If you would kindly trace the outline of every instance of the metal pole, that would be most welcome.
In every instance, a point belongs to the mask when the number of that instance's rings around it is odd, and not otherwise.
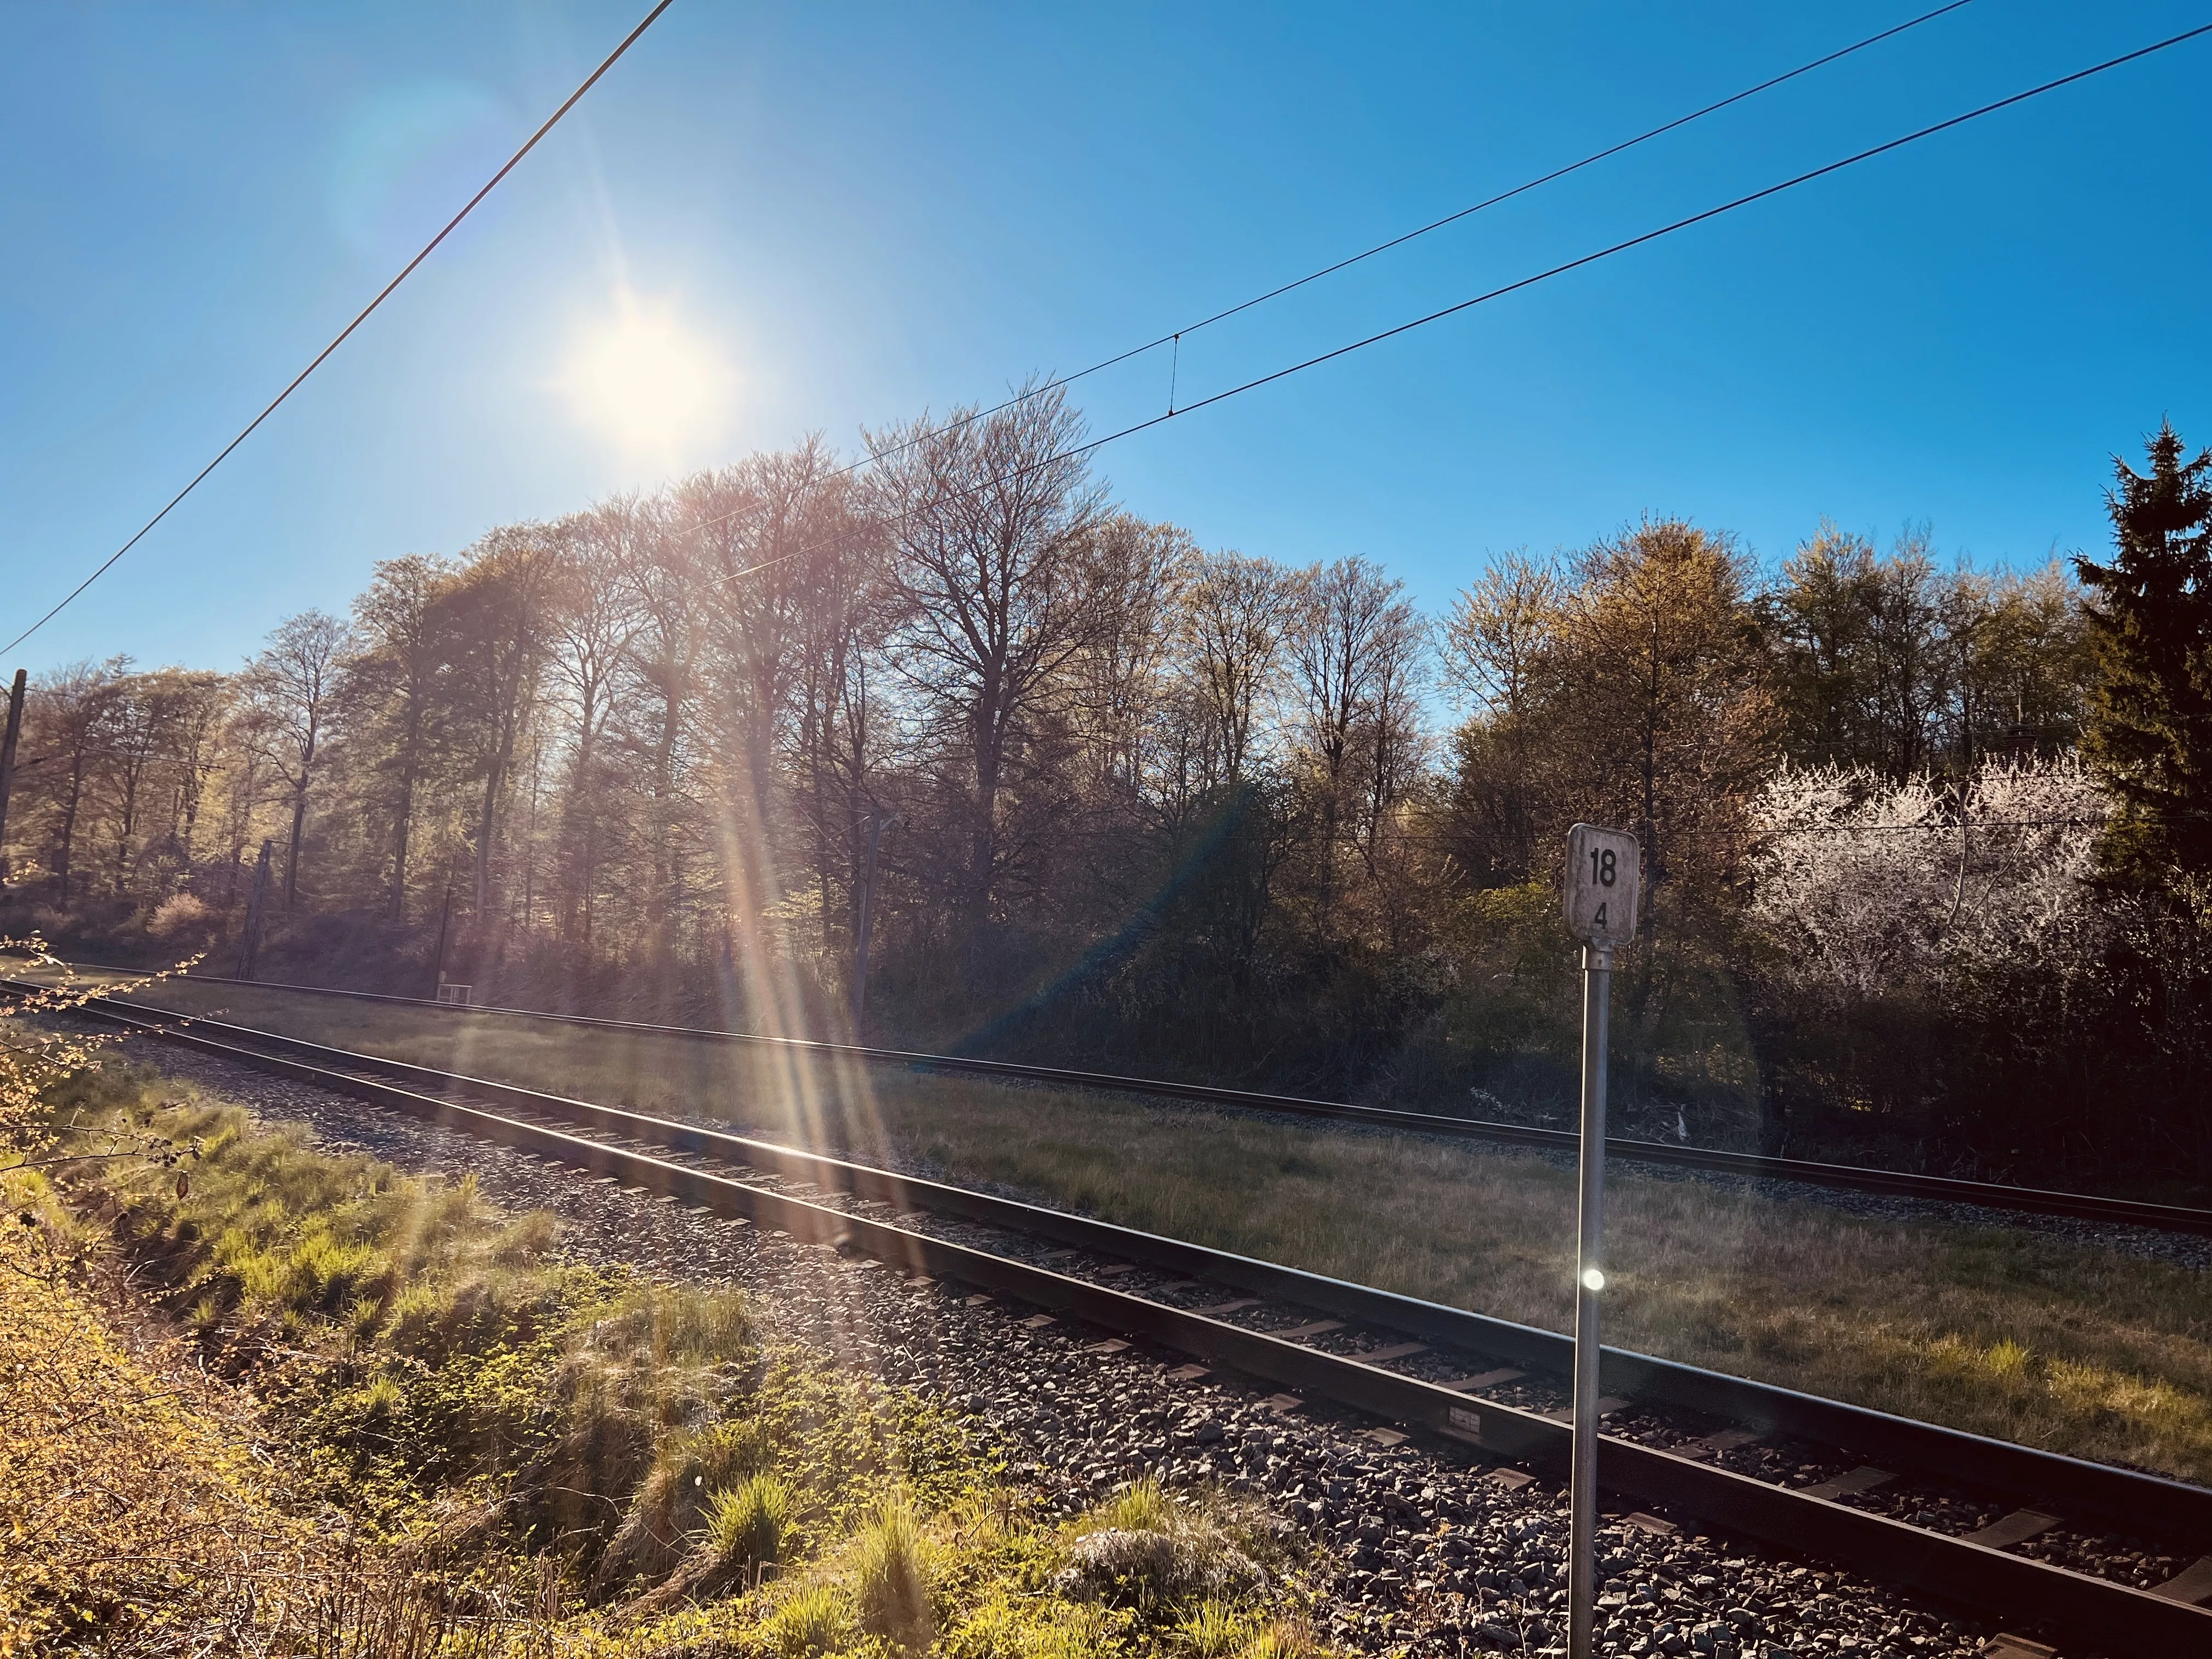
[[[441,988],[445,981],[445,963],[452,896],[452,878],[449,871],[442,901],[440,923],[434,951],[434,986]],[[434,997],[443,1000],[434,988]]]
[[[1571,1485],[1570,1659],[1590,1659],[1597,1589],[1595,1553],[1601,1354],[1600,1302],[1606,1280],[1601,1263],[1606,1127],[1607,1056],[1611,951],[1586,944],[1583,951],[1584,998],[1579,1162],[1578,1234]]]
[[[854,981],[854,1027],[856,1038],[860,1035],[865,1015],[868,960],[872,932],[873,901],[880,843],[885,819],[879,811],[869,816],[869,842],[861,884],[856,929]]]
[[[0,735],[0,888],[5,888],[9,871],[5,854],[5,829],[26,695],[27,671],[19,668],[13,676],[8,702],[4,735]]]

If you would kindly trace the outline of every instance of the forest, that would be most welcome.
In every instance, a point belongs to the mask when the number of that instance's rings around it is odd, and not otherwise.
[[[1615,974],[1615,1109],[1624,1133],[2148,1194],[2199,1191],[2212,1174],[2212,461],[2166,428],[2110,474],[2111,545],[2024,570],[1943,561],[1923,529],[1887,546],[1829,523],[1770,568],[1725,531],[1655,515],[1584,548],[1483,560],[1445,615],[1424,615],[1371,550],[1304,567],[1221,549],[1122,509],[1085,459],[1083,418],[1054,387],[1030,386],[1007,404],[868,432],[859,463],[814,440],[545,521],[498,526],[465,550],[386,559],[346,614],[292,617],[237,671],[82,662],[32,678],[1,839],[0,927],[92,961],[144,965],[207,952],[203,971],[426,994],[444,980],[501,1003],[993,1054],[1537,1121],[1563,1121],[1573,1098],[1579,1010],[1575,950],[1557,914],[1564,834],[1578,819],[1632,830],[1644,848],[1642,934]]]

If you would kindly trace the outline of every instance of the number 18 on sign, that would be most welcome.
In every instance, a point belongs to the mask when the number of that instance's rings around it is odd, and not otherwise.
[[[1570,1659],[1589,1659],[1595,1601],[1595,1549],[1601,1345],[1600,1306],[1607,1279],[1601,1261],[1608,1005],[1613,951],[1633,940],[1638,916],[1640,870],[1639,843],[1632,834],[1580,823],[1569,830],[1565,890],[1565,920],[1583,946],[1583,1003],[1576,1337],[1573,1385],[1569,1638]]]

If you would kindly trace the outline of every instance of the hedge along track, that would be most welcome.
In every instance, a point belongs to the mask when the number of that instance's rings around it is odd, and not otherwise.
[[[1060,1212],[757,1139],[204,1019],[180,1030],[161,1011],[109,1000],[80,1012],[488,1139],[902,1270],[964,1283],[1474,1449],[1494,1460],[1565,1467],[1571,1431],[1557,1418],[1385,1368],[1388,1350],[1358,1358],[1326,1352],[1299,1340],[1330,1321],[1276,1335],[1231,1322],[1226,1314],[1270,1302],[1421,1340],[1398,1351],[1436,1348],[1559,1375],[1571,1369],[1571,1341],[1548,1332]],[[2212,1613],[2181,1597],[2212,1595],[2212,1557],[2160,1593],[2101,1578],[1609,1434],[1601,1440],[1598,1479],[1607,1492],[1684,1511],[1719,1529],[1849,1568],[2008,1624],[2041,1621],[2102,1651],[2151,1659],[2212,1652]],[[1604,1387],[1643,1407],[1686,1412],[1738,1425],[1737,1439],[1774,1435],[1850,1450],[1922,1480],[1999,1495],[2039,1521],[2069,1516],[2133,1534],[2212,1545],[2212,1490],[2051,1454],[1625,1351],[1606,1351]],[[1185,1291],[1211,1285],[1243,1294],[1209,1309],[1189,1309],[920,1230],[927,1220],[962,1223],[1179,1275]],[[890,1210],[890,1220],[764,1187],[761,1175],[817,1188],[826,1198]],[[716,1163],[712,1169],[659,1155],[661,1151]]]
[[[386,994],[191,974],[180,982],[244,986],[254,989],[567,1025],[635,1035],[766,1048],[818,1057],[1053,1085],[1071,1089],[1123,1092],[1235,1109],[1339,1121],[1383,1128],[1576,1153],[1580,1136],[1571,1131],[1113,1073],[681,1026],[661,1025],[536,1010],[449,1004]],[[1787,1180],[1839,1190],[1861,1191],[2212,1236],[2212,1210],[1766,1155],[1608,1137],[1609,1158],[1747,1177]],[[79,967],[123,975],[137,971],[87,963]]]

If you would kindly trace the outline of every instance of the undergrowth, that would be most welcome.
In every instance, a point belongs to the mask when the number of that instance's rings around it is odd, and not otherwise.
[[[180,981],[152,994],[161,1006],[232,1007],[235,1017],[307,1037],[672,1115],[730,1115],[765,1135],[880,1162],[893,1158],[1127,1225],[1556,1331],[1570,1328],[1573,1295],[1574,1175],[1530,1153],[1423,1139],[1346,1135],[1335,1128],[881,1068],[856,1072],[725,1045]],[[1828,1203],[1636,1172],[1616,1170],[1608,1197],[1609,1328],[1621,1344],[1662,1357],[2069,1455],[2212,1483],[2212,1283],[2202,1271],[2015,1226],[1852,1214]],[[2062,1170],[2035,1184],[2067,1185]]]
[[[312,1652],[757,1656],[1182,1656],[1284,1659],[1316,1650],[1296,1616],[1304,1600],[1296,1558],[1254,1512],[1139,1490],[1073,1522],[1053,1522],[964,1426],[915,1394],[886,1387],[778,1338],[736,1290],[666,1284],[563,1259],[551,1217],[501,1213],[466,1180],[442,1182],[319,1147],[303,1130],[258,1124],[238,1109],[112,1070],[80,1073],[48,1095],[64,1142],[188,1147],[190,1156],[83,1165],[44,1224],[112,1241],[230,1398],[252,1401],[278,1455],[257,1464],[215,1418],[167,1425],[161,1434],[182,1510],[213,1516],[224,1501],[269,1536],[307,1540],[287,1582],[306,1591],[248,1602]],[[21,1624],[115,1628],[117,1604],[72,1589],[61,1558],[34,1546],[0,1554]],[[11,1352],[41,1351],[37,1322],[11,1302],[0,1304]],[[34,1434],[35,1457],[67,1455],[64,1440]],[[91,1396],[66,1380],[57,1400]]]

